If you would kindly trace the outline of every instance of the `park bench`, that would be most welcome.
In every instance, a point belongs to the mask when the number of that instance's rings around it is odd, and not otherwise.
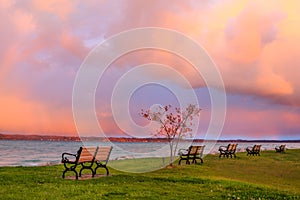
[[[89,169],[92,173],[92,177],[94,177],[96,173],[98,168],[103,167],[106,171],[107,176],[109,173],[108,169],[106,165],[109,159],[109,157],[112,149],[111,145],[107,147],[80,147],[76,154],[68,153],[63,153],[62,156],[62,161],[61,161],[64,165],[65,169],[63,173],[62,177],[65,178],[65,173],[69,171],[73,171],[75,174],[77,180],[78,178],[78,173],[76,169],[80,166],[81,166],[79,173],[79,177],[81,177],[82,171],[85,169]],[[94,170],[93,171],[93,166],[96,166]]]
[[[187,149],[180,149],[178,154],[180,155],[179,165],[180,165],[182,160],[186,160],[186,164],[190,164],[190,160],[195,164],[197,163],[197,159],[201,161],[201,163],[203,163],[203,159],[202,158],[205,145],[203,146],[191,146]]]
[[[247,153],[247,157],[249,155],[254,155],[252,156],[256,155],[259,155],[260,157],[260,151],[261,145],[254,145],[252,148],[251,146],[246,148]]]
[[[76,154],[68,153],[66,152],[62,154],[62,161],[61,161],[64,165],[65,169],[63,172],[63,173],[62,177],[65,178],[65,173],[69,171],[73,171],[75,173],[76,177],[77,180],[78,178],[78,174],[76,170],[77,166],[81,166],[80,173],[79,171],[79,176],[81,176],[81,174],[84,169],[87,169],[91,170],[92,174],[92,176],[94,176],[94,172],[92,168],[94,161],[96,155],[98,150],[98,147],[80,147]]]
[[[276,146],[275,148],[276,152],[280,153],[284,153],[285,151],[286,145],[279,145],[281,146]]]
[[[235,155],[237,144],[229,144],[226,146],[220,146],[219,149],[220,154],[219,157],[220,159],[222,155],[224,158],[226,155],[227,159],[230,155],[231,159],[233,154],[235,159],[236,155]]]

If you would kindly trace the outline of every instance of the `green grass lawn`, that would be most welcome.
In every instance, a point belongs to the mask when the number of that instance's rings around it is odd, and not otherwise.
[[[110,168],[111,176],[97,178],[86,180],[70,180],[61,178],[63,167],[62,165],[37,167],[0,167],[0,199],[300,199],[300,149],[293,150],[289,149],[286,153],[280,154],[273,151],[263,151],[260,156],[246,156],[246,153],[238,153],[236,159],[218,158],[218,155],[209,155],[205,157],[203,164],[189,165],[184,165],[178,166],[176,161],[173,168],[165,168],[155,171],[147,173],[130,173],[120,171]],[[108,165],[116,167],[119,169],[123,167],[138,168],[143,168],[144,159],[134,160],[110,161]],[[162,159],[153,159],[153,163],[159,163]]]

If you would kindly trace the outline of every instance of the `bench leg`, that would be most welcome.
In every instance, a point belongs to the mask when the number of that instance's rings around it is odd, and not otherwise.
[[[180,158],[179,163],[177,164],[181,165],[181,161],[186,160],[186,163],[187,165],[190,164],[189,159],[187,158]]]
[[[195,164],[197,164],[197,159],[199,159],[201,164],[202,162],[203,164],[203,159],[200,157],[198,157],[194,159],[193,162]]]
[[[64,170],[62,176],[63,180],[65,177],[65,173],[68,171]]]
[[[97,166],[94,171],[93,174],[93,176],[97,174],[97,169],[100,168],[100,167],[105,169],[106,171],[106,175],[108,176],[109,175],[109,171],[106,165],[102,164],[97,164]]]
[[[181,160],[180,158],[178,165],[181,165],[182,158]]]
[[[78,177],[78,174],[76,170],[76,166],[78,166],[76,164],[69,167],[68,168],[67,163],[64,163],[65,170],[63,172],[62,176],[63,180],[65,177],[65,173],[69,171],[73,171],[75,173],[76,179],[77,181]]]
[[[73,171],[75,174],[76,180],[78,180],[78,174],[76,170],[74,169],[75,170],[69,169],[71,170],[67,169],[65,170],[64,171],[62,176],[63,180],[65,177],[65,173],[69,171]]]
[[[81,177],[82,173],[83,170],[86,169],[90,169],[92,173],[93,176],[93,172],[92,168],[81,168],[81,169],[79,173],[79,177]]]
[[[107,167],[105,165],[106,173],[107,177],[109,175],[109,171]]]
[[[94,177],[94,172],[92,168],[92,164],[87,166],[82,163],[81,166],[83,167],[80,169],[79,176],[80,178],[82,174],[82,172],[84,169],[88,169],[91,170],[92,174],[92,177]]]
[[[74,170],[76,178],[77,181],[78,179],[78,174],[76,170]]]

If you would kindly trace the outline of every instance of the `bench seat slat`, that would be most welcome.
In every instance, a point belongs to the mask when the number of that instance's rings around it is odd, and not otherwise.
[[[94,158],[93,156],[83,156],[85,157],[80,157],[78,163],[88,162],[92,162]]]

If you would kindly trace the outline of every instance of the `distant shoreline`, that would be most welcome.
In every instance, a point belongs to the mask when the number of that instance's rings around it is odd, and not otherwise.
[[[0,132],[0,140],[24,140],[51,141],[57,141],[72,142],[77,141],[75,142],[85,141],[106,142],[160,142],[167,142],[167,139],[163,138],[136,138],[114,137],[86,137],[64,136],[40,135],[29,135],[7,134],[1,134]],[[234,139],[229,139],[225,140],[217,140],[217,142],[281,142],[292,143],[296,142],[296,143],[300,142],[300,138],[299,140],[261,140],[253,139],[255,140]],[[204,140],[205,139],[193,139],[193,142],[203,142]],[[216,140],[205,140],[206,141],[216,142]],[[187,141],[191,141],[192,140],[186,139]]]

